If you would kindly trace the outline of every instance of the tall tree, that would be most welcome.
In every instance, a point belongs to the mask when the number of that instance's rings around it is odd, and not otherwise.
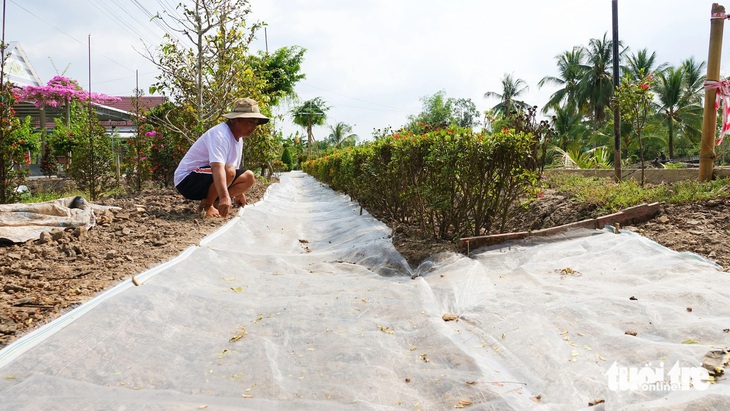
[[[658,101],[658,113],[666,122],[668,130],[668,154],[670,159],[674,157],[675,138],[678,131],[691,140],[695,140],[701,136],[702,107],[694,94],[689,92],[688,81],[693,81],[694,73],[687,75],[687,66],[683,64],[679,67],[669,67],[655,76],[654,90]]]
[[[312,149],[315,145],[315,141],[312,129],[313,126],[317,126],[324,125],[326,120],[326,112],[329,108],[321,97],[316,97],[316,98],[306,101],[303,104],[292,109],[293,120],[294,124],[298,125],[306,129],[308,140],[308,155],[312,155]]]
[[[684,72],[684,92],[692,102],[702,105],[704,96],[704,82],[706,78],[705,72],[706,64],[705,62],[698,63],[691,57],[683,61],[681,65]]]
[[[257,55],[252,55],[250,59],[250,64],[259,77],[263,78],[264,82],[262,92],[270,97],[270,106],[277,106],[281,99],[289,98],[296,96],[294,89],[295,84],[306,77],[305,73],[301,73],[301,64],[303,60],[306,49],[297,46],[279,48],[272,54],[261,52]]]
[[[147,49],[147,58],[156,65],[160,73],[155,84],[150,87],[150,93],[160,92],[169,96],[175,104],[178,112],[176,122],[169,118],[161,119],[167,128],[184,136],[190,142],[194,141],[203,131],[216,123],[234,100],[244,96],[254,98],[265,108],[269,102],[262,93],[262,80],[258,78],[248,63],[248,48],[261,24],[255,23],[247,27],[247,18],[251,11],[248,0],[194,0],[189,3],[180,3],[177,8],[179,12],[174,15],[158,16],[172,30],[187,40],[186,45],[175,36],[166,33],[164,43],[156,50]]]
[[[445,128],[449,126],[472,127],[478,125],[479,117],[479,113],[474,102],[469,99],[458,98],[460,99],[447,98],[444,90],[440,90],[432,95],[421,98],[422,110],[418,115],[412,115],[408,116],[409,122],[402,128],[416,133],[420,133],[432,130]]]
[[[558,68],[558,76],[547,76],[541,79],[537,86],[541,88],[546,85],[554,85],[560,87],[550,98],[545,105],[542,111],[546,113],[551,109],[555,109],[572,104],[575,108],[579,104],[578,99],[579,84],[582,77],[584,69],[583,62],[585,54],[584,48],[575,46],[572,50],[566,51],[556,57]]]
[[[529,89],[525,81],[519,78],[513,78],[511,74],[505,74],[501,81],[502,85],[502,90],[501,94],[497,92],[489,91],[484,94],[484,98],[495,98],[501,101],[491,109],[498,113],[500,113],[506,116],[516,112],[520,109],[524,109],[528,107],[527,103],[516,99]]]
[[[344,122],[339,122],[334,126],[329,125],[330,133],[327,139],[328,143],[335,147],[350,146],[356,144],[358,138],[358,134],[352,133],[352,127]]]
[[[613,93],[612,67],[613,61],[612,50],[613,46],[613,42],[607,38],[605,33],[602,39],[591,39],[588,45],[585,49],[586,57],[586,63],[583,68],[583,75],[580,81],[579,100],[588,105],[595,127],[597,127],[605,122],[606,117],[605,113],[606,109],[610,104]]]
[[[668,63],[664,63],[657,65],[656,58],[656,52],[649,53],[648,49],[645,48],[638,51],[638,52],[627,57],[627,66],[623,69],[632,79],[637,81],[641,79],[643,75],[649,75],[653,76],[657,72],[664,70],[668,65]]]
[[[477,126],[480,120],[480,114],[476,107],[476,104],[470,99],[459,98],[453,101],[452,108],[452,117],[455,124],[461,127],[471,128]]]
[[[582,120],[582,116],[574,105],[570,104],[564,107],[559,107],[555,109],[555,114],[552,120],[553,127],[555,131],[555,138],[554,136],[555,145],[564,151],[568,151],[570,145],[576,142],[580,142],[588,135],[588,129]]]

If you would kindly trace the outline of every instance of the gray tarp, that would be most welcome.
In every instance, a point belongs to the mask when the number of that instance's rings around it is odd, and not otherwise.
[[[723,379],[717,384],[679,385],[658,390],[612,384],[612,371],[640,368],[663,369],[668,381],[673,366],[696,370],[706,352],[727,346],[730,324],[730,290],[725,273],[694,255],[675,253],[635,234],[585,230],[545,241],[508,245],[474,253],[470,258],[456,254],[440,254],[413,272],[392,246],[387,226],[360,212],[359,206],[301,173],[291,173],[269,189],[263,201],[247,207],[226,227],[169,263],[138,276],[139,288],[126,282],[0,351],[0,409],[203,409],[379,409],[441,410],[465,407],[469,409],[579,409],[603,399],[606,409],[729,409],[730,387]]]
[[[38,239],[43,232],[49,232],[55,229],[64,229],[70,227],[82,227],[87,230],[96,224],[95,210],[103,212],[108,209],[117,208],[89,204],[82,196],[63,198],[47,202],[35,203],[7,204],[0,205],[0,241],[6,241],[18,243],[33,239]]]

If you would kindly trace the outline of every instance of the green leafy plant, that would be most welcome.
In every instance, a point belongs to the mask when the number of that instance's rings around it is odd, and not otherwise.
[[[25,162],[24,154],[26,150],[23,143],[19,141],[20,137],[17,131],[21,128],[21,123],[15,116],[15,112],[12,107],[15,101],[15,92],[13,83],[3,82],[0,91],[0,204],[11,203],[15,201],[19,198],[19,193],[15,190],[23,181],[28,171],[23,166]]]
[[[106,134],[105,129],[100,123],[95,113],[81,110],[77,116],[75,125],[79,130],[76,139],[76,143],[71,152],[73,160],[69,168],[69,174],[80,190],[88,193],[90,200],[94,201],[110,190],[116,187],[115,165],[110,138]]]

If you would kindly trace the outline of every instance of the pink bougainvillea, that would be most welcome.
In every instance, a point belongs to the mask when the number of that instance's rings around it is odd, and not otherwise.
[[[107,102],[120,101],[120,98],[106,95],[101,93],[90,93],[82,89],[76,81],[62,76],[55,76],[44,86],[25,86],[20,90],[19,97],[19,101],[30,101],[34,102],[36,107],[47,106],[56,107],[74,99],[82,101],[86,101],[90,98],[92,102],[101,104]]]

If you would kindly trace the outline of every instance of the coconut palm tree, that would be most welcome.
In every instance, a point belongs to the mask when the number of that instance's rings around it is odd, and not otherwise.
[[[703,105],[704,91],[704,82],[707,76],[703,74],[705,71],[706,63],[702,62],[698,64],[693,57],[685,60],[682,64],[682,68],[684,72],[685,92],[690,100],[700,105]]]
[[[502,83],[502,94],[490,91],[484,94],[484,98],[496,98],[501,101],[491,109],[496,113],[500,113],[506,116],[517,111],[520,108],[524,109],[528,107],[526,103],[516,99],[522,94],[528,90],[528,86],[524,80],[518,78],[514,79],[511,74],[505,74],[501,81]]]
[[[314,136],[312,130],[312,126],[317,126],[324,125],[326,120],[326,112],[330,107],[325,104],[324,100],[320,96],[313,99],[306,101],[300,106],[293,108],[291,112],[293,116],[293,123],[298,125],[306,129],[308,140],[308,155],[312,155],[312,147],[316,147]]]
[[[694,77],[694,72],[688,75],[684,64],[678,67],[669,67],[655,76],[654,90],[658,101],[658,114],[666,121],[668,129],[668,153],[670,160],[674,155],[674,141],[677,131],[694,142],[701,134],[702,107],[694,94],[689,92],[687,81],[689,77]],[[699,81],[690,79],[688,81]]]
[[[652,75],[665,69],[668,65],[668,63],[663,63],[656,66],[656,51],[649,54],[648,49],[645,48],[627,57],[627,67],[624,68],[624,72],[629,75],[632,80],[638,80],[644,77],[642,75]]]
[[[583,67],[579,87],[578,98],[581,103],[580,106],[587,105],[590,111],[595,128],[603,124],[606,118],[606,109],[610,104],[613,93],[613,86],[612,72],[613,56],[612,54],[613,42],[607,38],[605,33],[602,39],[591,39],[588,46],[584,50],[586,57],[586,63]]]
[[[570,104],[577,105],[577,97],[579,82],[583,74],[583,63],[585,52],[582,47],[574,47],[572,50],[566,51],[555,57],[557,61],[559,75],[557,77],[551,76],[547,76],[543,78],[537,83],[540,88],[546,85],[555,85],[560,87],[550,98],[543,108],[543,113],[547,113],[551,109],[556,109]]]
[[[553,140],[556,146],[563,150],[568,150],[569,146],[574,143],[579,143],[587,137],[588,133],[588,127],[583,121],[582,116],[572,103],[564,107],[559,107],[555,109],[555,114],[552,119],[553,127],[555,131],[555,136]]]
[[[329,125],[330,133],[327,139],[332,146],[339,147],[355,145],[358,138],[357,134],[352,133],[352,127],[344,122],[339,122],[334,126]]]

